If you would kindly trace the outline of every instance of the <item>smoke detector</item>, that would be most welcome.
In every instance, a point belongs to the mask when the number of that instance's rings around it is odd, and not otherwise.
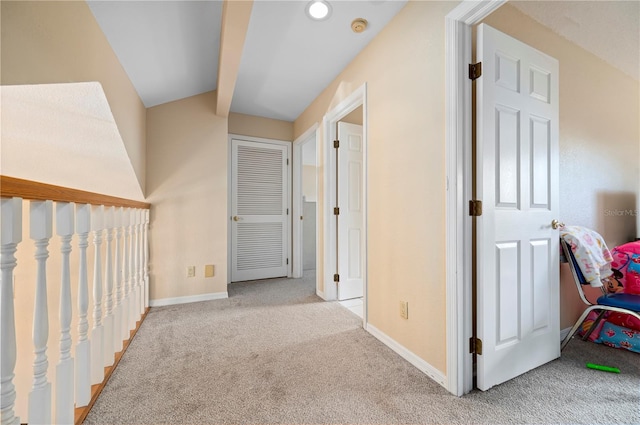
[[[362,33],[367,27],[368,23],[366,19],[362,18],[357,18],[352,21],[351,26],[353,32],[358,33]]]

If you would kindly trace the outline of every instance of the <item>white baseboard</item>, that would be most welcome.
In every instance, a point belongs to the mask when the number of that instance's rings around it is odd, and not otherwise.
[[[569,333],[571,329],[571,327],[567,327],[567,328],[561,330],[560,335],[560,341],[563,341]]]
[[[394,351],[410,363],[446,389],[446,376],[440,371],[425,361],[390,337],[368,322],[365,328],[368,332]]]
[[[316,292],[317,296],[318,296],[322,299],[326,301],[325,295],[324,292],[317,289]]]
[[[205,294],[170,298],[156,299],[149,302],[150,307],[156,307],[172,305],[188,303],[203,301],[215,300],[228,298],[228,292],[223,292],[211,293]]]

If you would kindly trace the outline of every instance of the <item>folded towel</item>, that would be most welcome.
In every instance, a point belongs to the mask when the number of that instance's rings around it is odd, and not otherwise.
[[[560,235],[563,239],[570,247],[587,282],[594,287],[603,287],[602,280],[612,275],[611,264],[613,258],[602,236],[593,230],[579,226],[566,226],[560,229]]]

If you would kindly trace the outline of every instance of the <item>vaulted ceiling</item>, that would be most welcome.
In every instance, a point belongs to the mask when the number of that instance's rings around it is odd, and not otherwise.
[[[223,81],[229,86],[230,111],[290,121],[295,120],[311,102],[375,36],[405,4],[407,0],[329,0],[332,10],[330,18],[316,22],[305,14],[306,0],[273,1],[269,0],[255,0],[251,9],[247,30],[235,28],[246,36],[239,53],[237,74]],[[224,52],[221,47],[221,33],[235,30],[224,27],[225,13],[221,0],[192,1],[98,1],[88,0],[88,4],[146,107],[149,107],[216,89],[219,79],[220,59]],[[637,79],[639,66],[640,1],[513,1],[514,6],[549,28]],[[354,18],[364,18],[370,23],[366,31],[356,35],[349,26]],[[230,19],[226,27],[235,25]]]

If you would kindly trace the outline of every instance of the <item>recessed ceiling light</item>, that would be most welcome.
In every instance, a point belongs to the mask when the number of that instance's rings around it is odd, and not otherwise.
[[[309,17],[315,20],[323,20],[328,18],[331,12],[331,7],[329,3],[323,0],[315,0],[310,2],[307,6],[306,11]]]

